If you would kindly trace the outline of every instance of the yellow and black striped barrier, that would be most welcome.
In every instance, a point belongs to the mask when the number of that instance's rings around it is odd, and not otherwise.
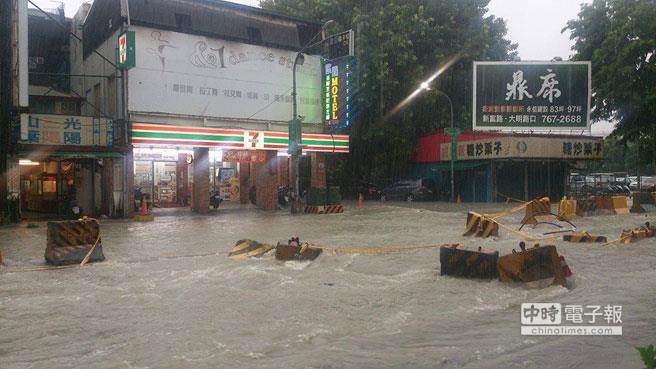
[[[246,259],[252,257],[259,257],[265,254],[271,250],[275,248],[275,246],[268,244],[263,244],[256,241],[251,240],[247,239],[243,239],[238,241],[229,254],[228,257],[232,259],[239,260]]]
[[[499,232],[499,224],[494,220],[484,215],[479,214],[474,212],[468,212],[466,226],[463,236],[470,236],[485,238],[492,236],[498,236]]]
[[[312,214],[334,214],[343,213],[344,209],[342,205],[338,204],[336,205],[315,206],[309,205],[305,206],[305,213]]]
[[[522,224],[534,224],[538,223],[537,216],[547,216],[551,215],[551,205],[549,197],[544,197],[539,199],[535,199],[529,202],[526,206],[526,211],[525,216],[522,221]]]
[[[576,214],[577,204],[577,200],[563,198],[560,202],[558,212],[558,218],[570,221],[572,221]]]
[[[100,234],[100,223],[95,219],[85,217],[78,220],[66,221],[52,221],[47,223],[47,243],[44,255],[47,263],[55,265],[78,264],[82,262],[85,264],[89,261],[104,261],[105,259],[102,249],[102,244]]]
[[[324,214],[330,214],[343,213],[344,211],[343,206],[338,204],[339,205],[326,205],[324,208]]]
[[[583,233],[563,235],[563,241],[575,243],[603,243],[607,242],[607,237],[603,236],[594,236],[584,231]]]

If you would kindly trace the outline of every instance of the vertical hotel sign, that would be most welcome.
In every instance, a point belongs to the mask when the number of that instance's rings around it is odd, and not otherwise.
[[[325,61],[324,66],[324,119],[330,131],[334,132],[342,130],[349,126],[351,118],[351,83],[352,71],[354,59],[351,57],[345,57],[334,60]]]
[[[135,35],[134,31],[125,31],[119,35],[118,42],[118,67],[122,70],[128,70],[136,65],[135,48]]]

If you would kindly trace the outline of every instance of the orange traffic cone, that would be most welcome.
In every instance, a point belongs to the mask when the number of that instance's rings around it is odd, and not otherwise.
[[[140,215],[145,216],[149,215],[148,214],[148,207],[145,194],[144,196],[143,194],[141,204],[141,208]]]
[[[460,195],[458,194],[456,199],[456,203],[459,204],[461,204],[462,203]]]
[[[363,197],[362,193],[359,193],[358,199],[358,203],[357,205],[358,209],[362,209],[363,203]]]
[[[133,219],[135,221],[145,222],[154,220],[154,216],[150,214],[149,213],[148,205],[146,199],[145,195],[143,195],[142,198],[141,202],[140,213],[139,214],[134,216]]]

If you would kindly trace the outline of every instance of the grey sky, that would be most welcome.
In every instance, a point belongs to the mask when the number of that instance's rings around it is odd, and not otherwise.
[[[588,2],[592,0],[491,0],[489,7],[490,13],[506,20],[509,30],[509,38],[514,42],[518,43],[520,56],[524,60],[550,60],[555,56],[560,56],[567,59],[571,53],[570,49],[571,45],[568,33],[564,34],[559,33],[567,21],[576,17],[580,7],[580,2]],[[67,16],[74,15],[83,0],[65,0],[61,1],[47,0],[32,0],[39,6],[50,9],[56,8],[60,3],[64,3]],[[233,0],[235,2],[253,6],[258,6],[260,0]]]
[[[551,60],[554,56],[559,56],[566,60],[572,54],[571,47],[572,43],[569,39],[569,33],[560,33],[568,20],[576,18],[581,4],[591,2],[591,0],[491,0],[489,7],[489,13],[502,18],[506,21],[508,28],[508,38],[519,45],[518,51],[522,60]],[[45,0],[31,0],[40,6],[49,9],[56,8],[60,3],[64,3],[67,16],[73,16],[80,5],[85,0],[65,0],[61,1]],[[609,133],[612,129],[612,125],[605,123],[593,124],[593,134]],[[258,6],[260,0],[233,0],[235,2],[253,6]]]

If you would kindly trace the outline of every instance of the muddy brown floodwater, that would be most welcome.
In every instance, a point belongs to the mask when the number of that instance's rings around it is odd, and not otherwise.
[[[321,255],[314,263],[279,262],[270,257],[236,262],[225,257],[236,241],[245,237],[271,243],[297,235],[303,240],[333,247],[399,246],[454,242],[497,249],[504,255],[517,245],[517,237],[502,230],[500,239],[475,240],[461,236],[467,210],[492,211],[509,206],[465,204],[459,206],[440,203],[367,203],[361,211],[349,202],[346,214],[291,216],[284,212],[270,214],[250,209],[225,209],[211,216],[161,215],[152,224],[103,219],[101,227],[106,262],[68,269],[29,272],[23,270],[42,264],[46,241],[45,222],[32,229],[23,226],[0,228],[0,249],[7,265],[0,267],[0,368],[37,368],[497,368],[642,368],[635,346],[656,344],[656,240],[647,240],[630,245],[556,244],[575,275],[576,287],[570,290],[560,287],[531,290],[499,283],[439,276],[439,249],[385,255]],[[520,304],[526,302],[557,302],[565,304],[622,305],[623,336],[549,337],[520,335]],[[577,228],[616,239],[622,228],[632,228],[650,219],[656,224],[656,213],[644,215],[602,216],[576,219]],[[502,221],[516,228],[522,215],[514,215]]]

